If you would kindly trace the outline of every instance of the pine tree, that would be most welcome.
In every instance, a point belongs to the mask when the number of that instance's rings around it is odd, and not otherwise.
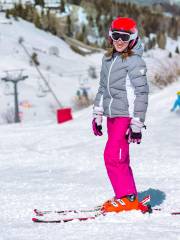
[[[166,37],[165,32],[159,32],[157,36],[157,41],[159,48],[164,49],[165,49],[166,43]]]
[[[15,4],[13,9],[11,11],[12,15],[17,22],[18,20],[18,15],[16,7],[16,4]]]
[[[31,5],[27,5],[26,8],[26,20],[32,22],[33,22],[33,18],[34,14],[33,6]]]
[[[178,35],[178,22],[176,18],[174,17],[172,17],[169,25],[169,33],[172,38],[176,40]]]
[[[65,4],[64,0],[61,0],[60,10],[62,13],[65,12]]]
[[[17,4],[15,4],[15,6],[16,12],[18,16],[23,18],[24,14],[23,13],[23,4],[22,6],[21,2]]]
[[[171,58],[172,58],[172,53],[170,51],[168,57]]]
[[[33,22],[37,28],[42,28],[41,21],[40,17],[37,11],[35,9],[34,11]]]
[[[57,35],[57,19],[55,14],[49,13],[48,18],[48,25],[49,23],[48,29],[52,34]]]
[[[152,40],[152,47],[153,49],[156,45],[157,41],[156,37],[153,37]]]
[[[178,46],[177,46],[175,50],[175,53],[179,54],[180,52]]]
[[[35,1],[35,5],[39,5],[43,7],[41,8],[44,8],[45,4],[44,0],[35,0],[34,3]]]
[[[6,18],[9,19],[10,19],[10,13],[9,9],[7,9],[5,15]]]
[[[71,31],[72,27],[72,24],[70,15],[68,15],[67,18],[67,34],[68,36],[72,36],[72,29]]]

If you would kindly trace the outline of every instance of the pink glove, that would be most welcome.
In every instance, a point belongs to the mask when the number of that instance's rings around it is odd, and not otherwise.
[[[137,118],[132,118],[130,124],[130,125],[126,133],[126,138],[128,141],[128,143],[132,143],[131,142],[139,144],[141,143],[142,135],[141,130],[144,126],[146,129],[146,126]]]
[[[100,107],[94,107],[93,112],[93,117],[92,126],[93,132],[95,136],[101,136],[103,135],[102,130],[103,113],[103,109]]]

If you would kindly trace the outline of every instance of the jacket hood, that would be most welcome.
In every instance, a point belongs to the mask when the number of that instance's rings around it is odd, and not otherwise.
[[[144,49],[142,45],[142,43],[140,39],[139,39],[137,43],[132,49],[133,53],[137,55],[142,56]]]

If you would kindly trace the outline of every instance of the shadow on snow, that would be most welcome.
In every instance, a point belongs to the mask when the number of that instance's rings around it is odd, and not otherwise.
[[[162,204],[166,197],[165,193],[157,189],[155,189],[149,188],[148,190],[141,192],[138,193],[138,197],[140,201],[146,196],[149,195],[151,196],[151,200],[150,203],[152,207],[157,206],[161,204]]]

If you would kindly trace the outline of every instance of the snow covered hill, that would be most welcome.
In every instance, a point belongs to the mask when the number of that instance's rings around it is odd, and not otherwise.
[[[84,56],[82,56],[72,51],[68,44],[61,39],[51,34],[38,29],[32,24],[23,20],[16,21],[12,19],[6,20],[4,13],[0,13],[0,55],[1,59],[0,64],[0,77],[6,76],[5,71],[17,69],[24,69],[23,74],[30,76],[24,81],[19,84],[19,99],[22,122],[30,122],[46,120],[55,120],[56,116],[55,112],[59,107],[51,94],[47,92],[47,88],[34,67],[30,63],[28,56],[18,42],[20,37],[24,39],[23,43],[30,54],[37,53],[40,64],[39,68],[48,81],[51,87],[64,107],[73,106],[74,102],[74,98],[78,89],[84,85],[88,90],[89,95],[93,98],[96,93],[99,80],[99,74],[103,52]],[[180,40],[178,42],[168,38],[166,50],[155,49],[151,50],[144,54],[148,69],[148,78],[150,83],[153,83],[155,78],[159,79],[160,75],[162,80],[174,74],[179,65],[180,69],[180,55],[173,53],[178,45],[180,50]],[[4,123],[4,115],[14,107],[14,99],[12,85],[0,81],[0,124]],[[97,79],[88,78],[88,70],[91,66],[94,68],[98,77]],[[52,55],[52,49],[56,49],[58,55]],[[155,91],[155,85],[151,84],[151,92]],[[172,52],[172,58],[168,58],[169,52]]]
[[[1,215],[0,222],[0,240],[26,240],[33,239],[40,240],[44,239],[48,240],[52,239],[57,240],[61,239],[68,240],[82,239],[93,240],[102,239],[107,240],[111,239],[176,240],[180,240],[180,217],[167,214],[171,210],[180,210],[180,178],[179,174],[180,164],[179,158],[180,146],[179,122],[180,114],[169,112],[176,94],[180,87],[180,81],[153,95],[150,98],[146,124],[148,129],[143,133],[143,141],[141,145],[131,145],[131,158],[140,198],[147,193],[151,193],[153,206],[157,205],[163,208],[163,212],[157,212],[151,215],[143,215],[134,211],[120,214],[111,214],[93,221],[58,224],[51,225],[35,224],[31,222],[33,208],[48,209],[88,208],[99,204],[113,196],[112,190],[106,174],[102,155],[106,137],[105,120],[103,125],[104,137],[94,137],[91,131],[91,107],[75,114],[75,119],[62,125],[58,125],[51,121],[46,121],[39,123],[0,125],[1,138],[0,165],[1,172],[0,177],[0,209]]]
[[[0,64],[0,77],[6,76],[5,71],[17,69],[24,69],[24,74],[29,76],[29,78],[19,84],[19,101],[21,102],[28,101],[32,107],[28,109],[20,108],[23,113],[23,121],[30,121],[46,119],[54,119],[55,115],[54,111],[59,107],[50,93],[43,93],[47,88],[34,67],[30,65],[28,56],[18,42],[20,37],[24,39],[24,44],[30,54],[34,53],[38,54],[38,59],[40,63],[39,67],[43,74],[44,75],[63,106],[68,106],[72,105],[73,99],[81,83],[88,78],[88,83],[91,88],[90,93],[91,95],[97,88],[98,81],[87,77],[89,67],[95,67],[97,74],[99,74],[101,62],[102,54],[96,54],[93,56],[84,57],[72,51],[68,44],[51,34],[38,29],[32,24],[22,20],[17,21],[5,19],[4,14],[0,13],[0,55],[3,60]],[[13,97],[14,96],[10,95],[13,91],[11,84],[8,85],[1,81],[0,88],[1,101],[0,112],[6,111],[7,107],[14,106]],[[59,56],[57,56],[50,54],[51,50],[54,46],[59,52]]]

